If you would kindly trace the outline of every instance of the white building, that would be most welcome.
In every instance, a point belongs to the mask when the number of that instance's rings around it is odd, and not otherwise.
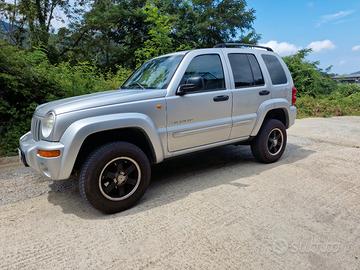
[[[347,75],[342,75],[334,76],[333,79],[338,82],[347,83],[356,83],[360,84],[360,71],[358,72]]]

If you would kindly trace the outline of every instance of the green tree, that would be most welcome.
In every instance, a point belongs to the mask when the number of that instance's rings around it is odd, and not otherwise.
[[[127,1],[121,1],[103,0],[101,1],[95,1],[92,5],[90,11],[85,14],[81,22],[70,26],[70,28],[60,32],[62,36],[62,42],[58,45],[63,49],[62,57],[67,60],[84,61],[90,61],[105,69],[112,69],[117,65],[135,68],[136,64],[134,54],[137,49],[142,46],[145,41],[145,37],[148,31],[145,21],[146,18],[142,9],[146,2],[141,0]]]
[[[284,61],[285,61],[291,73],[296,87],[297,87],[299,96],[305,95],[309,95],[314,97],[320,95],[329,94],[337,88],[336,83],[332,80],[328,74],[329,69],[325,70],[325,71],[319,68],[319,62],[312,62],[307,60],[306,57],[311,53],[311,49],[306,49],[298,51],[295,55],[284,57]]]
[[[85,10],[87,1],[83,0],[78,1],[62,0],[15,0],[12,2],[8,2],[4,0],[0,0],[0,19],[9,23],[10,27],[4,31],[9,41],[18,46],[34,48],[35,47],[41,46],[48,49],[51,35],[55,30],[53,26],[54,18],[62,22],[76,20]],[[62,16],[57,16],[55,11],[61,12]]]
[[[90,11],[85,14],[81,23],[76,25],[61,33],[63,41],[60,45],[64,50],[63,57],[67,60],[71,59],[93,61],[103,68],[108,69],[118,65],[134,68],[139,62],[150,57],[158,55],[164,52],[204,47],[211,47],[218,43],[233,41],[244,41],[254,43],[260,38],[252,26],[255,19],[255,11],[247,6],[245,0],[208,0],[204,1],[194,0],[169,0],[157,1],[135,0],[131,1],[125,0],[103,0],[94,2]],[[135,52],[138,60],[134,58]]]
[[[144,16],[146,17],[145,21],[148,25],[148,39],[144,42],[144,46],[140,48],[135,51],[135,57],[138,65],[149,59],[159,55],[165,54],[171,52],[173,49],[173,40],[171,36],[170,36],[173,24],[172,18],[167,14],[161,13],[158,7],[156,7],[153,1],[147,1],[146,5],[142,9]]]
[[[255,10],[251,8],[247,8],[246,0],[225,0],[221,1],[211,0],[175,1],[165,0],[163,5],[165,10],[177,17],[172,34],[176,41],[175,48],[187,43],[191,48],[211,47],[218,43],[235,41],[240,42],[257,43],[259,36],[255,31],[253,27],[253,23],[255,19]]]

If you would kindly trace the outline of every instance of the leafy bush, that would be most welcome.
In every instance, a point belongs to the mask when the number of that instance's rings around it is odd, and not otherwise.
[[[27,53],[5,43],[0,43],[0,96],[0,149],[1,154],[12,152],[16,149],[16,142],[20,134],[29,126],[32,113],[37,105],[47,101],[51,96],[55,96],[61,97],[65,96],[65,92],[55,83],[49,80],[42,74],[37,71],[33,66],[42,61],[42,53],[38,51],[31,53]]]
[[[336,85],[336,89],[335,90],[332,94],[334,96],[339,96],[337,95],[345,96],[349,96],[358,93],[360,93],[360,85],[358,84],[347,84],[343,83],[343,84],[340,83]],[[360,107],[360,104],[359,105]]]
[[[310,117],[328,117],[333,116],[356,115],[360,115],[360,86],[353,86],[352,89],[357,89],[357,92],[349,95],[345,95],[338,91],[336,91],[329,95],[325,96],[314,97],[310,96],[305,96],[299,97],[297,101],[298,115],[299,118]]]
[[[337,86],[336,82],[331,79],[329,75],[318,67],[320,62],[311,62],[306,60],[306,56],[312,51],[309,49],[304,49],[306,50],[301,50],[297,53],[295,55],[284,57],[284,61],[285,61],[291,73],[296,87],[298,91],[298,96],[309,95],[315,97],[319,95],[323,95],[330,94]]]
[[[58,65],[53,65],[49,63],[46,52],[40,49],[33,51],[25,51],[4,42],[0,42],[0,155],[9,154],[14,153],[18,145],[18,138],[30,128],[30,123],[32,115],[37,105],[56,99],[99,91],[118,88],[121,84],[130,74],[130,70],[118,66],[115,74],[110,72],[103,74],[99,72],[96,67],[88,63],[83,63],[73,66],[65,62]]]
[[[332,80],[328,74],[329,69],[324,71],[319,68],[319,62],[311,62],[305,59],[306,57],[312,50],[301,50],[295,55],[284,57],[284,60],[288,66],[293,78],[295,86],[297,87],[299,97],[297,103],[298,113],[298,117],[310,117],[308,116],[322,117],[348,115],[360,115],[360,86],[355,84],[341,84]]]

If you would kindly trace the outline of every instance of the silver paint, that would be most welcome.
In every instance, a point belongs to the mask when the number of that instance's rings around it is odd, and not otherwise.
[[[277,108],[283,109],[287,118],[287,129],[294,123],[296,115],[296,107],[291,106],[291,91],[293,83],[289,70],[281,58],[277,56],[285,70],[289,83],[278,86],[273,86],[268,72],[260,54],[274,54],[266,51],[255,49],[221,48],[212,48],[174,53],[185,55],[166,89],[147,89],[115,90],[74,97],[51,102],[38,106],[34,113],[33,123],[37,123],[36,119],[42,119],[50,110],[56,114],[55,126],[49,138],[41,138],[41,134],[36,133],[36,127],[32,127],[32,131],[20,138],[20,149],[24,152],[26,159],[30,166],[45,175],[55,180],[69,178],[72,172],[74,164],[82,144],[89,135],[106,130],[126,128],[137,128],[145,133],[151,142],[155,154],[156,164],[167,158],[213,147],[246,140],[251,136],[256,136],[268,111]],[[224,71],[226,90],[187,94],[183,96],[176,95],[177,88],[188,65],[194,57],[202,54],[218,54],[222,62]],[[255,55],[262,70],[265,82],[265,86],[236,89],[227,54],[231,53],[250,53]],[[37,155],[37,149],[50,150],[61,149],[61,156],[56,158],[42,158]],[[229,95],[229,100],[222,102],[213,102],[213,98],[219,95]],[[258,96],[260,90],[267,90],[271,92],[269,96]]]

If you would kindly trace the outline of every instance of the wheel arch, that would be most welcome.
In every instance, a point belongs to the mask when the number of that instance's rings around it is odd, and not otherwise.
[[[121,141],[130,143],[135,145],[141,149],[149,159],[150,163],[156,163],[156,156],[154,148],[151,142],[149,137],[144,130],[138,127],[128,127],[124,128],[105,130],[93,133],[86,137],[78,153],[75,161],[73,170],[79,169],[89,154],[96,149],[104,145],[112,142]]]
[[[258,115],[256,123],[251,133],[251,136],[256,136],[259,131],[264,123],[269,119],[276,119],[282,122],[286,128],[289,128],[290,124],[289,114],[289,110],[290,106],[287,100],[283,99],[278,99],[274,100],[269,100],[261,104],[261,105],[258,110],[257,115]]]
[[[89,152],[99,146],[114,141],[124,141],[135,144],[144,151],[152,163],[158,163],[162,161],[164,157],[163,149],[158,131],[150,118],[145,115],[137,113],[127,113],[125,114],[118,114],[87,118],[74,122],[65,132],[60,140],[65,146],[62,163],[63,172],[61,178],[65,179],[69,177],[75,168],[79,166]]]
[[[268,111],[264,119],[264,121],[268,120],[269,119],[276,119],[282,122],[287,129],[289,126],[289,116],[285,108],[275,108],[277,109],[272,109]]]

